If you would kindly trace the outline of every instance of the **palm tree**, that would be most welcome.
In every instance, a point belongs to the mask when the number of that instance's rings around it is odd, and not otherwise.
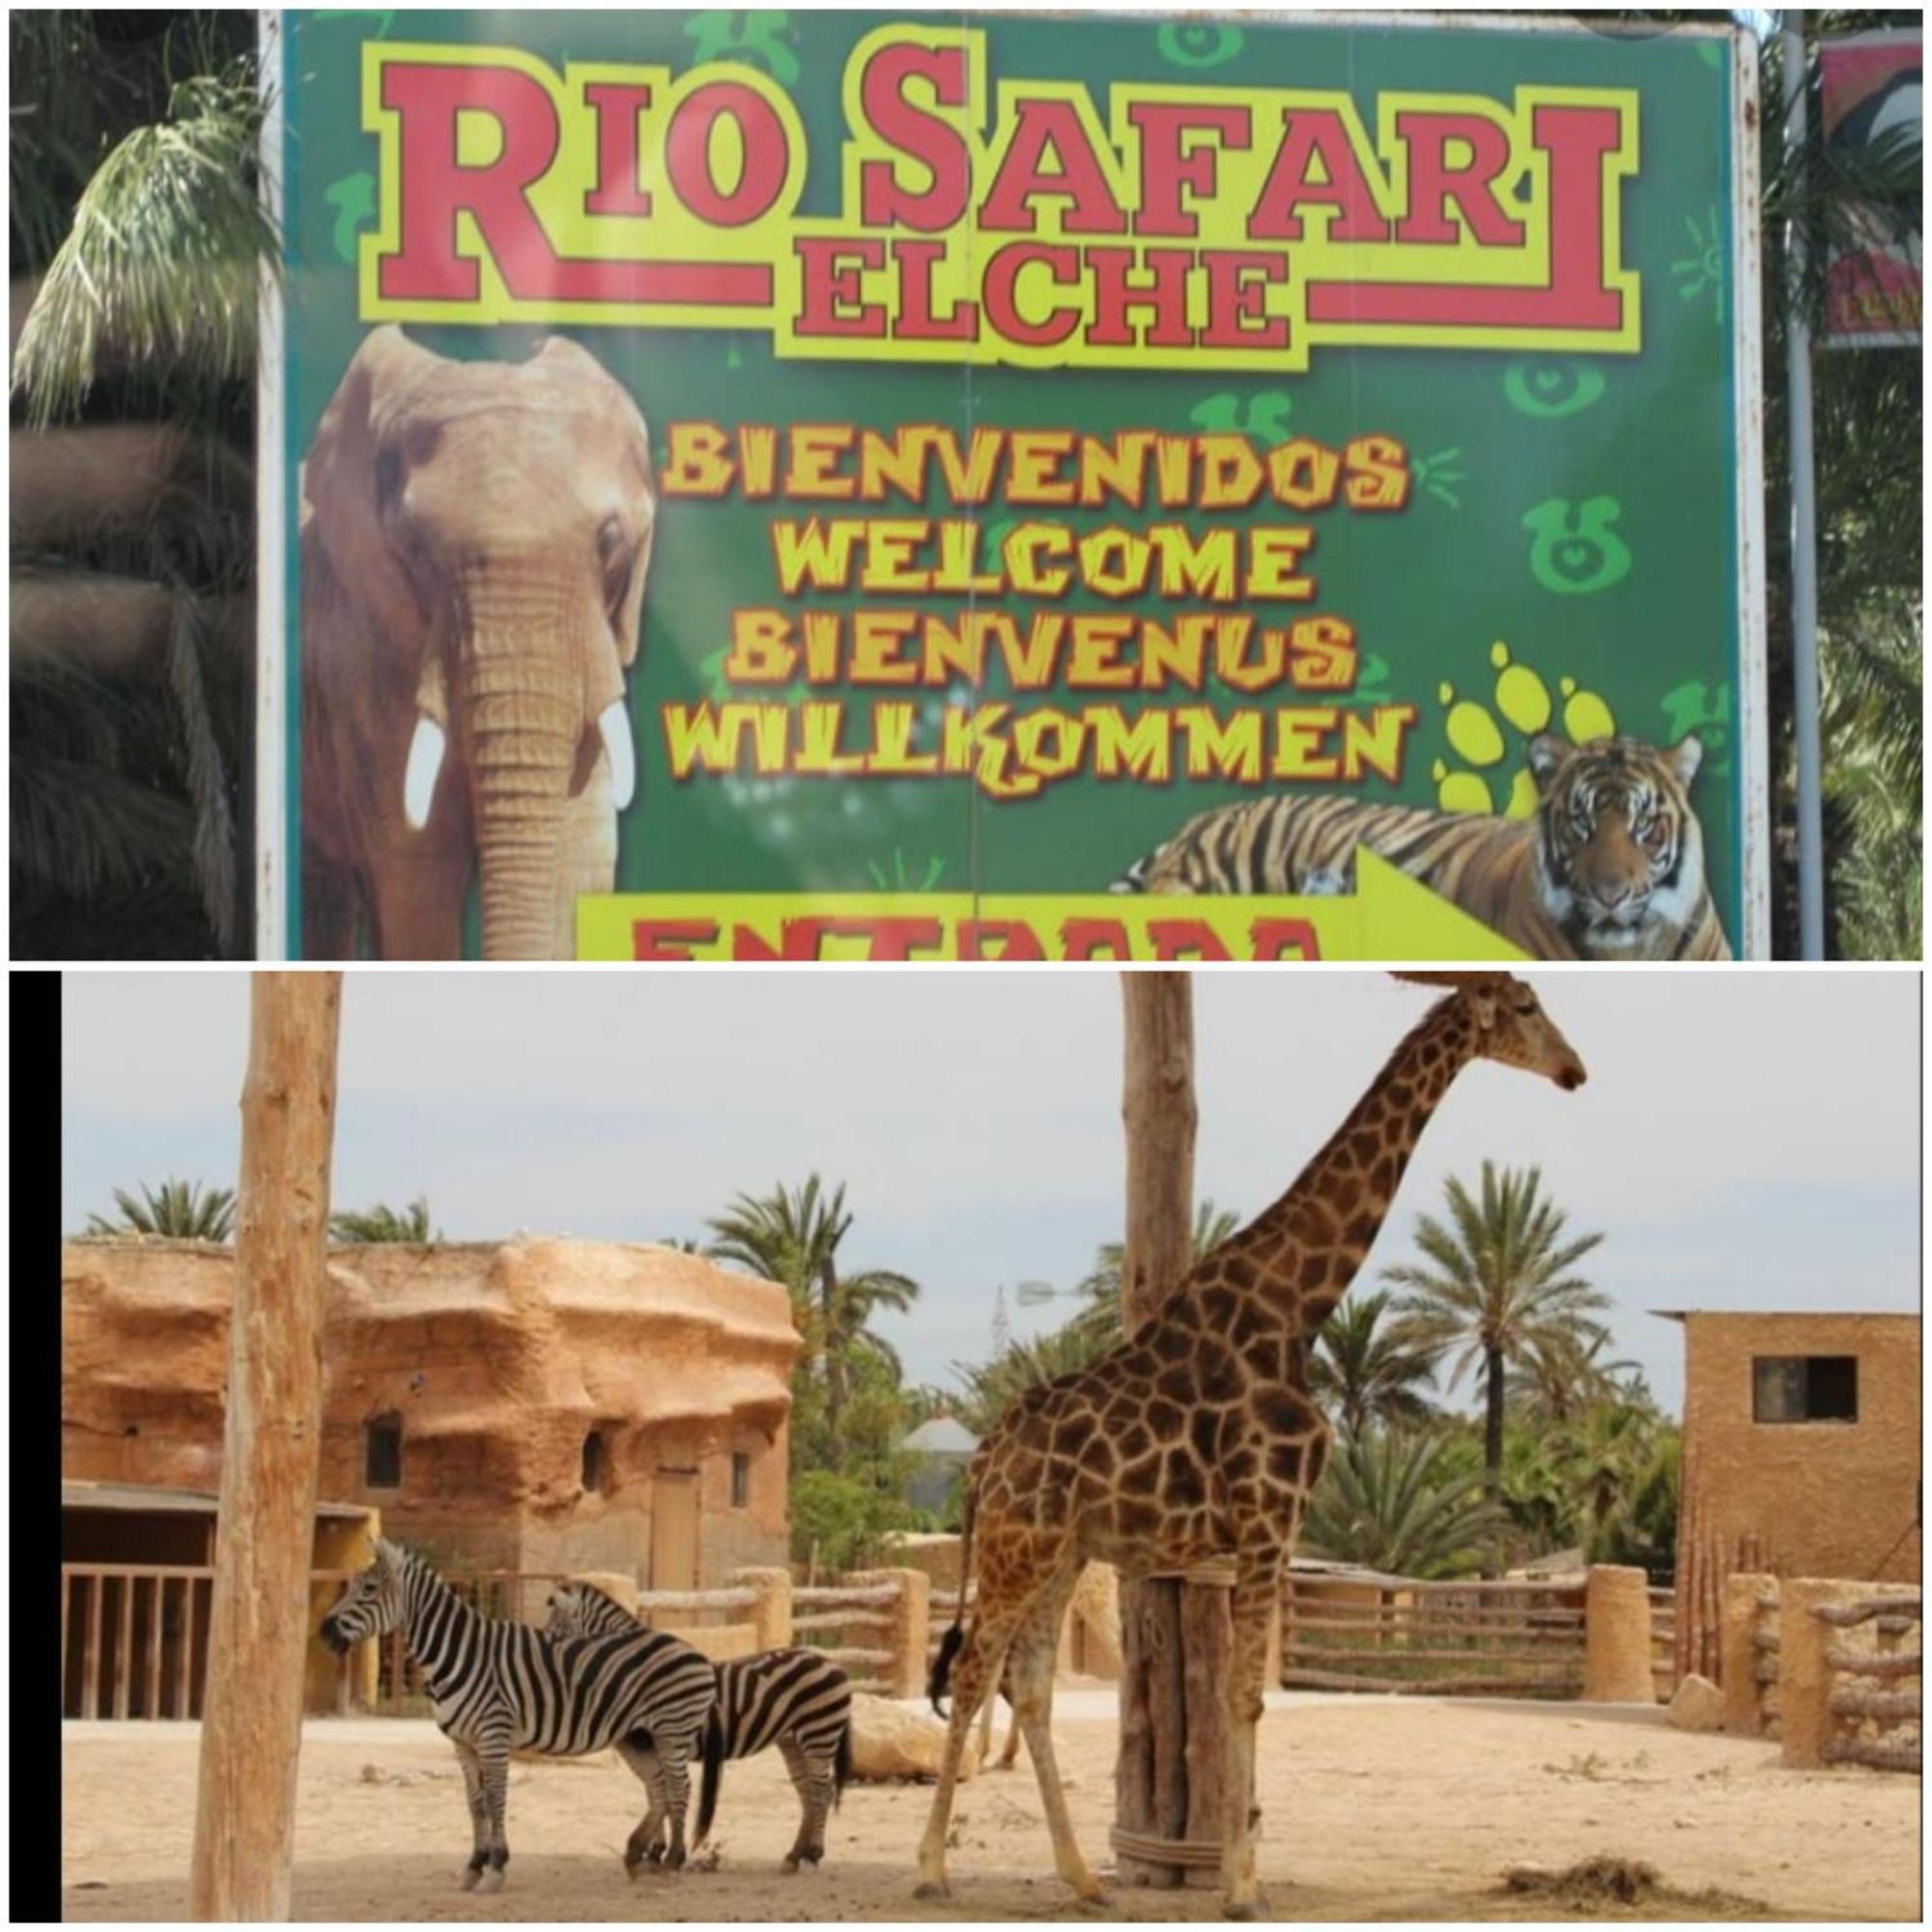
[[[1107,1351],[1090,1326],[1079,1317],[1059,1328],[1027,1340],[1012,1342],[982,1365],[954,1364],[954,1373],[965,1392],[952,1404],[959,1420],[975,1434],[983,1436],[996,1425],[1010,1400],[1028,1388],[1084,1369]]]
[[[1072,1320],[1096,1346],[1096,1355],[1118,1345],[1122,1338],[1121,1297],[1125,1244],[1117,1241],[1104,1243],[1097,1249],[1093,1268],[1079,1283],[1076,1291],[1089,1304]],[[1239,1226],[1239,1217],[1234,1210],[1220,1208],[1210,1197],[1204,1197],[1196,1206],[1191,1239],[1191,1258],[1197,1262],[1222,1244]]]
[[[1563,1446],[1567,1479],[1577,1498],[1584,1537],[1587,1542],[1602,1533],[1638,1483],[1653,1455],[1661,1419],[1654,1410],[1627,1402],[1602,1401],[1592,1404],[1566,1431]]]
[[[1609,1515],[1596,1525],[1585,1546],[1587,1559],[1593,1562],[1643,1566],[1654,1578],[1667,1577],[1675,1568],[1681,1467],[1681,1436],[1677,1429],[1665,1426],[1658,1432],[1641,1465],[1629,1473],[1623,1492]]]
[[[404,1243],[424,1244],[442,1239],[440,1229],[432,1231],[427,1196],[419,1196],[399,1212],[383,1203],[363,1211],[344,1211],[331,1215],[330,1234],[336,1241],[353,1244]]]
[[[1370,1422],[1420,1424],[1435,1411],[1417,1385],[1433,1383],[1435,1352],[1406,1340],[1380,1324],[1393,1297],[1387,1290],[1350,1293],[1321,1328],[1308,1364],[1309,1389],[1327,1406],[1331,1421],[1346,1435],[1358,1435]]]
[[[112,1218],[89,1214],[87,1233],[107,1236],[136,1236],[226,1242],[232,1235],[235,1212],[235,1190],[169,1179],[156,1191],[142,1182],[138,1201],[121,1187],[112,1190],[119,1214]]]
[[[1920,951],[1923,509],[1922,351],[1913,345],[1813,355],[1818,606],[1823,718],[1828,954],[1917,958]],[[1767,568],[1776,951],[1796,952],[1790,518],[1792,472],[1786,376],[1792,307],[1808,316],[1814,342],[1822,335],[1830,244],[1847,236],[1853,210],[1887,205],[1918,228],[1921,163],[1919,135],[1902,131],[1854,156],[1826,142],[1816,55],[1821,38],[1867,29],[1883,15],[1817,10],[1803,16],[1807,40],[1807,140],[1794,156],[1784,137],[1784,51],[1781,34],[1763,36],[1761,141]],[[1803,242],[1804,271],[1794,274],[1785,237],[1794,226]]]
[[[10,760],[14,954],[17,957],[224,957],[249,952],[248,749],[252,717],[253,408],[256,306],[262,270],[279,259],[274,230],[256,192],[253,154],[263,109],[253,71],[254,18],[245,13],[119,14],[73,9],[10,15],[12,276],[33,298],[21,327],[12,374],[27,421],[14,431]]]
[[[1309,1502],[1300,1543],[1309,1553],[1403,1576],[1426,1578],[1465,1575],[1479,1567],[1481,1549],[1498,1529],[1498,1511],[1485,1494],[1480,1471],[1449,1467],[1440,1442],[1433,1433],[1371,1426],[1359,1435],[1342,1437]]]
[[[1633,1377],[1640,1378],[1638,1364],[1627,1358],[1601,1359],[1610,1338],[1607,1330],[1588,1323],[1576,1331],[1558,1330],[1540,1340],[1519,1360],[1508,1365],[1505,1375],[1505,1398],[1507,1409],[1557,1425],[1566,1424],[1591,1403],[1616,1397]]]
[[[1453,1355],[1448,1385],[1453,1389],[1473,1367],[1481,1369],[1486,1406],[1485,1463],[1491,1498],[1499,1497],[1503,1451],[1507,1366],[1546,1350],[1581,1346],[1600,1326],[1588,1318],[1608,1305],[1607,1297],[1569,1271],[1602,1241],[1601,1233],[1565,1239],[1566,1214],[1541,1193],[1540,1167],[1520,1173],[1483,1163],[1480,1202],[1453,1176],[1446,1182],[1450,1226],[1426,1213],[1418,1216],[1415,1243],[1431,1265],[1401,1265],[1385,1270],[1384,1279],[1406,1292],[1396,1304],[1398,1336],[1414,1346]]]
[[[708,1249],[711,1258],[733,1263],[787,1288],[807,1348],[805,1359],[817,1365],[824,1379],[828,1451],[836,1467],[843,1464],[839,1422],[849,1395],[851,1357],[867,1353],[898,1377],[897,1351],[868,1325],[878,1312],[906,1313],[920,1293],[918,1284],[903,1273],[878,1268],[844,1275],[839,1269],[837,1250],[853,1223],[842,1183],[827,1195],[815,1171],[800,1188],[789,1189],[780,1182],[763,1198],[741,1192],[723,1214],[707,1222],[715,1237]]]

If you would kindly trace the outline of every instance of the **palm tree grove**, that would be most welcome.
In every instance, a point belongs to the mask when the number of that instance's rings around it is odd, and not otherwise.
[[[1308,1375],[1336,1436],[1300,1545],[1309,1556],[1426,1579],[1492,1574],[1564,1550],[1669,1577],[1675,1544],[1677,1428],[1657,1407],[1633,1363],[1605,1359],[1610,1334],[1595,1318],[1608,1301],[1577,1268],[1605,1237],[1572,1234],[1534,1168],[1517,1171],[1485,1162],[1474,1191],[1455,1177],[1445,1186],[1446,1218],[1423,1210],[1407,1239],[1416,1256],[1357,1284],[1320,1334]],[[803,1181],[740,1193],[706,1222],[703,1236],[672,1236],[661,1243],[783,1285],[805,1346],[793,1370],[790,1465],[794,1555],[828,1573],[879,1561],[893,1532],[959,1528],[957,1489],[938,1510],[906,1500],[918,1455],[901,1445],[922,1422],[945,1414],[982,1437],[1023,1390],[1087,1366],[1121,1343],[1121,1243],[1101,1243],[1089,1272],[1064,1292],[1032,1283],[1023,1302],[1070,1301],[1066,1319],[1018,1339],[1002,1312],[983,1358],[955,1364],[948,1385],[913,1384],[880,1321],[914,1311],[921,1284],[894,1267],[859,1264],[847,1186],[811,1173]],[[88,1217],[93,1237],[231,1239],[233,1191],[174,1179],[114,1193],[115,1212]],[[444,1238],[420,1194],[400,1208],[382,1203],[331,1215],[333,1241],[432,1244]],[[1191,1245],[1198,1259],[1237,1228],[1239,1214],[1206,1197],[1196,1206]]]

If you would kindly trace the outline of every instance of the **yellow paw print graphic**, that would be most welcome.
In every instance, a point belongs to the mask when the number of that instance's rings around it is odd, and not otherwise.
[[[1496,713],[1526,741],[1549,727],[1555,704],[1547,682],[1529,667],[1513,662],[1507,644],[1499,640],[1491,647],[1490,662],[1497,673],[1490,706],[1471,698],[1460,698],[1447,682],[1438,688],[1438,700],[1447,708],[1446,732],[1452,750],[1468,769],[1458,769],[1437,758],[1432,768],[1439,805],[1445,811],[1491,814],[1497,810],[1488,774],[1502,762],[1508,748]],[[1613,715],[1602,696],[1578,688],[1573,677],[1558,680],[1562,727],[1575,745],[1616,734]],[[1525,762],[1513,774],[1503,814],[1517,819],[1532,816],[1538,800],[1534,779]]]

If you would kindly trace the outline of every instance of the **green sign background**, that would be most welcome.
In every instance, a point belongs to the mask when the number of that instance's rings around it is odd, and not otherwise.
[[[1397,435],[1417,460],[1417,489],[1399,515],[1317,514],[1316,604],[1355,623],[1363,671],[1350,701],[1410,700],[1420,709],[1400,787],[1370,781],[1359,796],[1435,807],[1446,774],[1475,771],[1501,801],[1522,753],[1492,646],[1544,683],[1561,716],[1566,685],[1607,705],[1618,730],[1664,746],[1694,728],[1706,747],[1692,795],[1705,834],[1708,876],[1726,933],[1742,952],[1747,890],[1741,759],[1740,445],[1736,408],[1730,44],[1719,36],[1668,34],[1630,41],[1593,33],[1166,22],[1150,16],[1076,20],[958,15],[987,33],[987,74],[1105,84],[1128,80],[1348,89],[1372,128],[1378,90],[1416,88],[1503,98],[1525,83],[1633,88],[1640,93],[1639,171],[1623,188],[1622,260],[1641,280],[1642,353],[1587,357],[1484,351],[1316,348],[1307,372],[1256,379],[1218,372],[959,369],[779,359],[761,332],[624,327],[415,327],[411,336],[445,356],[520,360],[545,334],[571,334],[633,391],[659,444],[672,416],[740,421],[1127,428],[1308,434],[1334,447],[1370,431]],[[769,523],[829,505],[664,499],[631,701],[639,753],[638,800],[619,822],[618,892],[1098,892],[1193,812],[1254,793],[1231,781],[1149,786],[1074,777],[1025,802],[988,800],[968,780],[670,779],[658,707],[728,693],[719,672],[734,606],[778,602]],[[284,34],[284,191],[289,272],[285,367],[291,754],[288,853],[296,854],[296,469],[358,342],[356,240],[375,226],[376,138],[361,129],[361,45],[371,37],[463,43],[480,30],[548,61],[753,62],[787,86],[808,128],[810,160],[801,213],[838,212],[841,76],[849,48],[882,14],[288,14]],[[1531,531],[1593,501],[1600,507],[1567,544]],[[1501,755],[1487,769],[1464,756],[1486,735],[1465,700],[1494,723]],[[1115,509],[1052,513],[1079,528],[1122,519]],[[299,880],[291,879],[290,948],[299,951]],[[1246,701],[1209,684],[1222,710]],[[997,673],[980,696],[1009,696]]]

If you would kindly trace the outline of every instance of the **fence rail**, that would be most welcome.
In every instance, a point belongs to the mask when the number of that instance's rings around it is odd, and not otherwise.
[[[1283,1595],[1282,1683],[1297,1688],[1444,1694],[1512,1693],[1561,1696],[1580,1689],[1584,1657],[1584,1590],[1578,1585],[1515,1580],[1431,1582],[1404,1579],[1353,1579],[1342,1573],[1331,1576],[1290,1575]]]
[[[1798,1768],[1849,1763],[1883,1771],[1921,1773],[1922,1761],[1922,1642],[1908,1650],[1899,1641],[1920,1630],[1921,1600],[1865,1584],[1829,1579],[1736,1576],[1730,1580],[1724,1655],[1726,1727],[1747,1731],[1778,1729],[1785,1764]]]
[[[915,1674],[921,1681],[936,1643],[924,1606],[930,1586],[917,1573],[895,1572],[881,1578],[876,1573],[860,1573],[845,1584],[794,1585],[791,1594],[791,1627],[796,1638],[817,1648],[845,1670],[855,1689],[892,1695],[899,1694]],[[900,1657],[901,1642],[910,1642],[919,1654],[918,1659]],[[917,1615],[910,1615],[909,1591],[922,1597]]]
[[[61,1682],[63,1718],[92,1719],[191,1719],[202,1716],[214,1571],[205,1566],[75,1562],[62,1564]],[[351,1573],[324,1569],[310,1573],[311,1602],[324,1593],[332,1596]],[[345,1660],[334,1665],[334,1702],[345,1706],[349,1668]]]
[[[62,1565],[61,1674],[64,1716],[88,1719],[198,1718],[202,1715],[213,1571],[204,1566],[75,1563]],[[713,1654],[802,1642],[819,1649],[846,1668],[856,1687],[898,1696],[924,1680],[929,1654],[926,1578],[915,1572],[865,1573],[847,1582],[794,1589],[784,1572],[751,1569],[719,1589],[640,1591],[636,1611],[648,1625],[677,1629],[701,1646],[715,1622],[740,1633]],[[347,1712],[357,1705],[379,1715],[415,1715],[430,1708],[421,1673],[409,1656],[402,1632],[391,1632],[337,1660],[317,1643],[308,1657],[308,1708]],[[541,1624],[550,1592],[568,1573],[490,1570],[445,1575],[444,1580],[460,1599],[486,1616]],[[311,1629],[354,1572],[321,1569],[310,1573]]]

